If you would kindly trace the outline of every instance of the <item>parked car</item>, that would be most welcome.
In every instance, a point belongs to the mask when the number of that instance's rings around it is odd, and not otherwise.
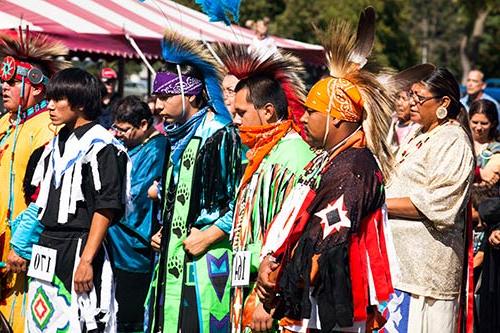
[[[145,82],[139,81],[136,82],[132,81],[126,81],[124,84],[124,96],[135,95],[142,97],[143,96],[147,94],[147,85]]]
[[[487,86],[484,92],[489,95],[493,97],[496,101],[500,102],[500,78],[490,78],[485,81],[487,84]]]
[[[486,80],[485,81],[487,85],[484,91],[484,92],[492,97],[497,101],[500,102],[500,78],[490,78]],[[460,90],[461,96],[465,96],[466,92],[466,88],[464,85],[460,85]]]

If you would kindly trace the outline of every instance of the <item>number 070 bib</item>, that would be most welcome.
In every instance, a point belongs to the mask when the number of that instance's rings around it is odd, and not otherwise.
[[[37,245],[33,245],[32,253],[32,257],[30,263],[27,275],[33,278],[36,278],[44,281],[51,282],[54,275],[56,262],[57,250]]]

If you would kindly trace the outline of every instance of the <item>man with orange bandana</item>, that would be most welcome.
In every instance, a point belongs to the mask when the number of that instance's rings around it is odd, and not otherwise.
[[[253,291],[256,279],[262,242],[268,226],[281,207],[285,198],[302,173],[305,166],[313,157],[312,151],[300,135],[300,129],[294,121],[294,116],[303,114],[304,84],[295,74],[303,70],[300,61],[288,54],[274,55],[262,60],[256,52],[248,52],[246,47],[239,45],[220,46],[219,54],[229,73],[240,79],[235,88],[236,93],[234,103],[235,115],[233,121],[238,127],[241,140],[249,149],[247,153],[248,162],[238,192],[234,210],[232,238],[233,256],[233,270],[242,273],[245,269],[244,261],[249,265],[247,281],[238,281],[238,277],[233,274],[233,284],[234,290],[231,301],[231,324],[233,333],[250,331],[257,332],[277,331],[270,314],[266,312]],[[246,252],[248,256],[249,260],[243,260]]]
[[[388,261],[384,212],[384,177],[389,174],[392,155],[384,138],[389,125],[392,105],[390,95],[372,74],[361,69],[371,50],[373,35],[364,36],[351,30],[345,23],[332,24],[325,45],[330,76],[319,81],[311,89],[305,103],[306,111],[302,118],[307,142],[318,150],[318,155],[306,166],[305,173],[291,192],[268,230],[262,252],[263,259],[259,271],[257,292],[267,309],[271,309],[285,332],[334,331],[365,332],[380,324],[373,325],[373,316],[369,315],[370,306],[387,300],[393,291]],[[370,7],[363,12],[360,26],[374,24],[374,10]]]
[[[2,187],[0,194],[0,254],[2,263],[8,263],[6,268],[0,274],[0,311],[7,319],[15,332],[22,332],[24,327],[25,301],[27,284],[26,275],[22,271],[26,269],[27,261],[10,249],[11,225],[20,212],[27,208],[23,191],[23,182],[29,159],[34,150],[50,141],[54,134],[54,128],[49,127],[50,121],[45,98],[45,87],[48,81],[48,77],[67,64],[63,61],[55,61],[56,57],[68,54],[67,49],[61,44],[27,32],[20,32],[17,39],[6,35],[0,35],[0,56],[2,63],[0,68],[3,103],[7,113],[0,118],[0,183]]]

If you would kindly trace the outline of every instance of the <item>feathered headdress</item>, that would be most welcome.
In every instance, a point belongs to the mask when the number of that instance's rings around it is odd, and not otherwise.
[[[368,7],[361,14],[357,29],[355,30],[346,22],[332,22],[327,32],[321,36],[322,42],[325,49],[326,63],[329,71],[330,77],[320,80],[310,91],[306,101],[306,106],[329,114],[337,118],[354,122],[361,122],[365,133],[367,146],[378,159],[384,176],[388,179],[392,165],[392,152],[384,137],[389,129],[394,102],[392,94],[379,82],[374,74],[362,69],[372,51],[375,37],[375,12],[373,7]]]
[[[209,99],[209,103],[213,108],[215,112],[223,116],[231,121],[231,116],[224,103],[223,97],[220,85],[222,74],[222,70],[217,62],[206,47],[200,42],[189,39],[182,36],[178,33],[167,29],[162,42],[162,55],[165,61],[179,65],[189,65],[195,67],[202,75],[206,91]]]
[[[16,38],[6,34],[0,34],[0,58],[3,58],[2,77],[9,75],[6,71],[11,70],[11,76],[16,75],[15,66],[21,63],[37,66],[46,71],[50,77],[59,70],[69,67],[70,63],[66,61],[57,59],[57,57],[68,55],[68,49],[61,42],[53,40],[46,36],[39,34],[31,34],[28,27],[24,32],[19,27],[18,37]],[[5,63],[5,59],[9,57],[10,64]],[[32,79],[28,75],[28,79]]]
[[[304,112],[303,103],[305,99],[305,86],[298,74],[303,73],[304,69],[302,62],[297,57],[285,52],[277,52],[264,60],[257,52],[249,51],[247,46],[239,44],[216,44],[215,51],[222,61],[226,68],[226,73],[233,75],[241,80],[253,76],[266,76],[277,80],[281,85],[287,98],[290,112],[293,120],[298,124],[300,118]]]
[[[210,0],[196,0],[195,3],[201,6],[203,12],[208,15],[211,22],[216,22],[223,21],[226,25],[230,25],[232,19],[235,23],[239,21],[240,0],[216,0],[218,1]]]

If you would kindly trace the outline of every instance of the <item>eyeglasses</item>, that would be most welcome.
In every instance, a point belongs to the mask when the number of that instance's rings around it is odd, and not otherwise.
[[[119,133],[123,135],[125,135],[130,132],[133,127],[130,127],[126,129],[121,128],[115,124],[112,124],[111,127],[112,130]]]
[[[430,97],[421,96],[416,93],[412,91],[409,91],[408,94],[409,98],[413,99],[414,101],[420,105],[422,105],[429,100],[434,99],[440,98],[443,96],[428,96]]]

